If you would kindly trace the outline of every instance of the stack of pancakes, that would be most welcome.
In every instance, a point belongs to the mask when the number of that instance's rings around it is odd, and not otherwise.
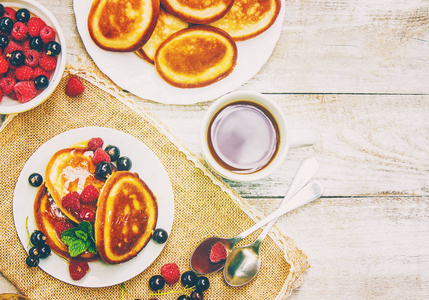
[[[98,201],[87,204],[81,203],[82,207],[96,211],[94,225],[95,240],[99,256],[105,263],[116,264],[130,260],[140,252],[150,239],[157,222],[158,212],[157,201],[151,190],[137,174],[127,171],[115,171],[106,181],[95,178],[95,166],[91,158],[94,152],[84,148],[67,148],[59,151],[54,154],[47,165],[45,173],[45,183],[40,189],[36,197],[34,207],[35,218],[39,229],[48,237],[47,241],[53,251],[70,260],[67,246],[62,242],[60,234],[56,229],[56,225],[59,221],[77,224],[81,221],[77,212],[64,207],[62,203],[63,197],[71,192],[80,192],[91,183],[100,193]],[[79,256],[87,260],[94,260],[98,257],[88,251]]]
[[[90,35],[96,44],[105,50],[124,52],[134,51],[142,58],[150,63],[154,64],[159,75],[168,83],[179,88],[194,88],[206,86],[218,81],[227,76],[232,72],[236,64],[238,56],[236,42],[252,38],[267,30],[275,21],[280,11],[281,4],[280,0],[137,0],[130,1],[123,0],[94,0],[88,16],[88,26]]]

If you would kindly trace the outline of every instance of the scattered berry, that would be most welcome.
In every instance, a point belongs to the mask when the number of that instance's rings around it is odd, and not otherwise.
[[[7,44],[8,46],[9,40],[9,39],[7,35],[0,35],[0,48],[2,49],[6,48]]]
[[[162,265],[161,271],[161,275],[164,279],[166,283],[170,285],[176,283],[180,278],[180,270],[176,263],[171,263],[163,266]]]
[[[120,155],[120,151],[118,147],[112,145],[108,145],[105,149],[105,151],[110,157],[111,161],[117,161]]]
[[[72,279],[76,281],[82,279],[86,274],[89,270],[89,266],[87,262],[83,260],[79,259],[73,259],[70,261],[69,268],[69,272]]]
[[[97,149],[102,147],[104,143],[104,142],[101,138],[97,137],[93,138],[91,138],[88,142],[88,149],[94,151]]]
[[[5,11],[5,10],[4,6],[0,3],[0,17],[3,16],[3,15]]]
[[[44,43],[47,43],[55,40],[55,32],[53,28],[47,25],[40,29],[40,34],[39,34],[42,39]]]
[[[29,255],[26,259],[26,263],[28,267],[34,267],[38,266],[39,262],[39,259],[38,258],[34,258],[30,256]]]
[[[49,80],[47,76],[43,75],[40,75],[35,78],[34,83],[36,87],[36,89],[41,90],[41,89],[45,89],[49,84]]]
[[[153,275],[149,280],[149,286],[153,291],[157,291],[163,288],[165,284],[165,281],[163,277],[159,275]]]
[[[198,280],[198,278],[196,274],[192,271],[187,271],[183,273],[181,277],[181,283],[186,287],[192,287],[196,285]]]
[[[7,17],[11,19],[14,23],[16,20],[15,18],[16,10],[10,7],[6,7],[3,9],[5,9],[3,17]]]
[[[43,48],[44,44],[42,38],[39,36],[35,36],[31,38],[30,37],[29,44],[30,49],[36,50],[37,51],[41,51]]]
[[[182,295],[178,297],[177,300],[191,300],[191,298],[185,295]]]
[[[227,258],[227,250],[224,244],[220,242],[216,242],[212,247],[210,253],[210,261],[213,263],[217,263]]]
[[[42,19],[35,17],[31,17],[28,22],[27,27],[28,25],[28,34],[33,37],[38,36],[40,35],[40,31],[46,24]]]
[[[57,63],[57,58],[52,56],[50,56],[45,53],[43,53],[39,61],[39,64],[42,69],[46,71],[54,71],[56,67]]]
[[[30,50],[26,50],[24,51],[25,61],[25,65],[30,66],[28,67],[35,68],[39,63],[40,55],[38,51],[31,49]],[[34,74],[34,71],[33,72]]]
[[[25,57],[22,51],[20,50],[15,50],[10,54],[9,61],[11,65],[17,67],[22,66],[25,62]],[[8,48],[9,46],[12,43],[9,43]]]
[[[128,171],[130,170],[132,166],[132,162],[128,157],[124,156],[118,159],[116,165],[117,163],[117,169],[120,171]]]
[[[67,221],[62,221],[55,223],[55,230],[61,237],[61,234],[65,231],[74,227],[74,226],[71,222]]]
[[[97,201],[97,200],[99,196],[99,191],[91,184],[84,188],[80,195],[80,201],[83,203],[91,203]]]
[[[4,95],[9,95],[10,98],[10,94],[14,92],[14,87],[16,83],[16,79],[13,77],[8,76],[0,79],[0,87]]]
[[[5,16],[0,19],[0,31],[4,32],[5,33],[10,34],[12,30],[13,26],[13,20],[10,18]]]
[[[76,192],[70,192],[62,198],[62,205],[63,207],[71,210],[72,211],[79,212],[81,208],[81,205],[79,201],[79,194]]]
[[[202,300],[204,299],[203,294],[203,293],[197,290],[195,291],[193,291],[190,296],[190,299],[193,300]]]
[[[100,180],[106,180],[112,173],[112,167],[110,163],[105,162],[101,162],[96,166],[95,173],[95,177]]]
[[[29,101],[35,97],[37,93],[37,90],[33,81],[21,81],[17,83],[16,83],[14,87],[14,91],[16,95],[19,102],[24,103]]]
[[[197,290],[201,292],[203,292],[207,290],[210,286],[210,283],[208,278],[204,276],[199,276],[198,279],[196,286]]]
[[[43,245],[46,241],[47,238],[46,237],[40,230],[36,230],[31,234],[30,239],[30,243],[34,246],[38,246]]]
[[[11,34],[14,39],[20,41],[26,38],[27,34],[27,27],[24,23],[20,22],[15,22],[11,31]]]
[[[51,247],[50,249],[49,245],[45,244],[40,246],[39,247],[39,257],[40,259],[44,259],[48,257],[49,256],[51,252]]]
[[[31,248],[30,248],[29,252],[29,256],[33,258],[39,258],[40,255],[39,250],[37,247],[33,247]]]
[[[49,41],[46,46],[46,54],[52,56],[58,56],[61,52],[61,46],[58,42],[54,41]]]
[[[1,55],[0,58],[0,74],[3,74],[7,72],[9,68],[9,65],[5,58],[4,59]]]
[[[65,92],[68,96],[73,97],[80,96],[78,95],[82,94],[85,88],[82,82],[76,77],[71,77],[68,81],[65,88]]]
[[[80,220],[84,221],[88,221],[92,223],[95,221],[95,212],[92,210],[88,208],[82,208],[79,212],[79,216]]]
[[[24,65],[19,67],[18,67],[15,72],[16,79],[20,81],[24,81],[33,80],[34,78],[34,72],[32,68],[26,65]]]
[[[92,155],[92,160],[94,164],[98,164],[101,162],[106,162],[110,163],[110,156],[101,148],[97,148],[99,149],[96,149],[93,156]]]
[[[29,176],[28,180],[31,186],[38,187],[42,184],[43,180],[43,176],[37,173],[33,173]]]
[[[161,244],[165,243],[168,237],[168,233],[163,229],[159,228],[153,232],[152,238],[156,243]]]
[[[15,12],[15,18],[16,20],[24,23],[28,22],[30,18],[30,14],[29,10],[25,8],[22,8]]]

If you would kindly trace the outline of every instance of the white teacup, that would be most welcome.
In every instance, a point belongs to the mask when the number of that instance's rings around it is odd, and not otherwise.
[[[237,91],[225,95],[216,100],[208,109],[203,119],[201,133],[201,142],[202,152],[206,161],[217,173],[228,179],[238,181],[252,181],[266,177],[279,167],[285,159],[289,149],[311,145],[317,142],[317,134],[313,132],[304,132],[300,130],[298,135],[293,135],[289,128],[287,121],[280,107],[266,96],[260,93],[252,91]]]

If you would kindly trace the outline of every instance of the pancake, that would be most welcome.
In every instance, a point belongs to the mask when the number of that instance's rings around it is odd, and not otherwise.
[[[172,14],[177,16],[181,19],[187,22],[197,24],[207,24],[215,21],[223,17],[231,7],[234,1],[235,0],[207,0],[203,1],[197,0],[160,0],[165,9]]]
[[[136,51],[137,55],[138,55],[145,60],[153,64],[154,64],[154,59],[155,53],[160,44],[167,38],[174,33],[180,30],[188,27],[188,23],[171,14],[167,12],[161,7],[159,13],[156,26],[154,31],[151,37],[145,44],[142,48]]]
[[[210,24],[215,27],[220,28],[228,32],[235,41],[243,41],[255,37],[268,29],[275,21],[280,11],[281,5],[281,0],[235,0],[233,5],[224,17]]]
[[[60,234],[56,230],[54,225],[58,222],[71,222],[62,212],[56,204],[48,192],[44,184],[39,189],[34,202],[34,213],[35,219],[38,229],[42,231],[47,238],[46,242],[55,253],[69,260],[71,259],[68,250],[68,246],[62,242]],[[89,261],[95,260],[99,257],[97,255],[89,252],[84,252],[76,257]]]
[[[159,47],[155,54],[155,66],[158,73],[165,81],[174,86],[181,88],[193,88],[206,86],[218,81],[227,76],[232,72],[237,62],[237,46],[230,36],[224,31],[213,27],[200,25],[181,30],[167,38]]]
[[[94,227],[96,244],[99,254],[103,261],[109,264],[118,264],[130,260],[140,252],[150,239],[157,222],[158,212],[157,201],[151,190],[137,174],[127,171],[118,171],[111,175],[107,180],[100,194]]]
[[[99,190],[103,187],[104,182],[95,178],[94,174],[96,166],[92,161],[92,151],[81,148],[67,148],[58,151],[52,156],[47,165],[45,172],[45,176],[46,186],[56,204],[65,215],[71,220],[76,223],[80,222],[78,215],[78,212],[71,211],[63,207],[62,202],[62,198],[70,192],[76,191],[80,194],[85,187],[91,184]],[[95,211],[96,207],[96,203],[90,203],[88,204],[81,204],[82,208],[88,208]]]
[[[149,39],[155,27],[159,9],[159,0],[95,0],[92,4],[88,17],[88,28],[90,36],[94,42],[96,44],[103,49],[111,51],[126,52],[134,51],[142,47],[145,42]]]

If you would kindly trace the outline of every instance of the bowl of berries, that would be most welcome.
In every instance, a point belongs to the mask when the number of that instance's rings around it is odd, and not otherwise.
[[[22,112],[29,110],[40,104],[50,96],[60,82],[66,63],[66,48],[65,37],[57,20],[48,10],[37,2],[32,0],[15,0],[13,1],[1,1],[0,6],[0,114],[10,114]]]

